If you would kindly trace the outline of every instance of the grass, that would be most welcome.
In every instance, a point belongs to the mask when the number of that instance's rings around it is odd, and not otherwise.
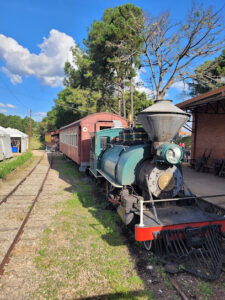
[[[44,150],[45,148],[44,142],[43,144],[37,136],[32,136],[31,138],[31,142],[30,149],[33,150]]]
[[[107,299],[153,299],[152,292],[145,289],[143,282],[137,274],[132,260],[117,227],[118,217],[114,212],[105,209],[105,203],[98,200],[94,195],[94,188],[83,181],[74,165],[68,164],[64,166],[60,166],[63,175],[69,177],[74,176],[79,182],[73,188],[75,191],[68,200],[56,205],[58,211],[50,227],[46,229],[43,234],[39,251],[35,259],[36,266],[43,275],[43,282],[35,293],[34,298],[43,299],[72,299],[82,297],[101,295]]]
[[[212,299],[213,290],[212,288],[212,284],[209,282],[205,282],[203,281],[199,283],[199,290],[202,297],[202,299],[206,300],[211,299]]]
[[[17,168],[22,165],[32,157],[32,153],[31,152],[27,152],[23,154],[14,158],[11,160],[5,161],[0,164],[0,178],[4,178],[10,173]]]
[[[161,266],[157,266],[157,270],[161,277],[162,277],[165,284],[169,289],[173,290],[174,288],[170,280],[169,279],[169,278],[165,271],[164,267],[160,265]]]

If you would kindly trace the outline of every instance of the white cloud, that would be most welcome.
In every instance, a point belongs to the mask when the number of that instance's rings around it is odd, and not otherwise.
[[[64,33],[54,29],[52,29],[48,38],[44,38],[42,43],[38,45],[40,49],[40,53],[38,54],[30,53],[30,51],[22,46],[14,39],[0,34],[0,58],[6,63],[2,70],[10,79],[13,84],[21,83],[23,78],[23,77],[36,76],[43,84],[51,86],[51,87],[62,86],[62,82],[64,77],[64,65],[66,61],[70,61],[72,64],[72,58],[71,47],[75,47],[75,42],[72,37]]]
[[[0,113],[4,113],[8,111],[5,109],[0,109]]]
[[[141,79],[141,75],[142,73],[146,73],[146,71],[143,67],[142,69],[136,71],[137,73],[136,77],[134,77],[134,83],[136,87],[136,89],[140,92],[145,92],[147,96],[147,98],[152,98],[154,94],[154,93],[155,92],[150,89],[144,86],[147,84]]]
[[[171,100],[171,97],[169,91],[167,91],[164,97],[164,99]]]
[[[44,117],[48,115],[47,114],[46,112],[38,112],[33,114],[35,115],[33,116],[40,116]]]
[[[182,92],[184,91],[184,92],[188,91],[189,86],[188,85],[188,84],[182,81],[177,81],[179,82],[175,82],[171,87],[172,88],[174,88]]]
[[[32,117],[35,121],[40,122],[43,118],[47,116],[47,113],[45,112],[37,112],[35,113],[34,113]]]
[[[5,107],[12,108],[16,108],[16,106],[12,104],[5,104],[0,102],[0,107]]]
[[[5,67],[2,67],[1,69],[10,79],[10,80],[13,84],[22,83],[22,76],[21,76],[17,74],[13,74],[10,70]]]
[[[6,104],[6,107],[11,108],[16,108],[16,106],[12,104]]]

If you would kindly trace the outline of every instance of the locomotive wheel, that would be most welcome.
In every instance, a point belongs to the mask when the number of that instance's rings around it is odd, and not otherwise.
[[[144,245],[146,250],[149,251],[151,250],[152,244],[152,240],[147,240],[149,241],[144,241]]]

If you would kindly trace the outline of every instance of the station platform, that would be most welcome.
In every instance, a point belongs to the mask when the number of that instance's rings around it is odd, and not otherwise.
[[[189,188],[195,195],[200,197],[207,201],[212,203],[225,209],[225,196],[216,198],[208,198],[204,196],[210,195],[225,194],[225,177],[219,177],[209,173],[206,173],[198,172],[190,167],[186,166],[183,166],[182,171],[183,169],[183,174],[185,183],[186,183]]]

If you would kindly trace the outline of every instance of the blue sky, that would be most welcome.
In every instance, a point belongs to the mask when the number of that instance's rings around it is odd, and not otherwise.
[[[160,0],[156,1],[150,0],[123,1],[115,0],[53,0],[0,0],[0,112],[6,114],[14,114],[23,117],[29,114],[29,109],[32,109],[32,117],[39,121],[51,109],[54,104],[53,99],[57,97],[57,93],[62,89],[63,67],[65,61],[70,58],[67,50],[76,43],[79,47],[83,47],[82,40],[87,37],[87,29],[93,21],[101,19],[106,8],[112,7],[130,2],[155,15],[169,10],[173,19],[180,20],[184,17],[187,11],[191,6],[192,0]],[[222,6],[222,1],[218,0],[205,0],[203,5],[207,6],[211,5],[218,9]],[[176,89],[172,89],[169,93],[176,99],[180,91],[179,87]]]

